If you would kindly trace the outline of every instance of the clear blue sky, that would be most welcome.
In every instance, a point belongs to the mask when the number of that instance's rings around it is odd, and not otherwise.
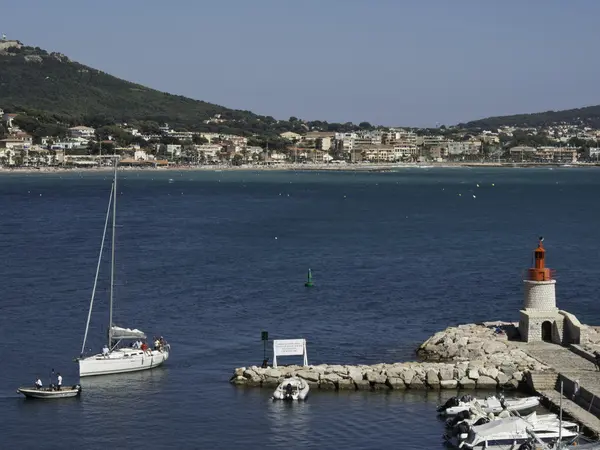
[[[600,0],[295,0],[173,0],[104,0],[100,1],[66,0],[5,0],[0,6],[0,31],[29,45],[61,52],[78,61],[120,77],[164,91],[284,119],[291,116],[332,121],[365,121],[386,125],[433,126],[437,123],[448,124],[489,116],[600,104],[598,45],[600,41]]]

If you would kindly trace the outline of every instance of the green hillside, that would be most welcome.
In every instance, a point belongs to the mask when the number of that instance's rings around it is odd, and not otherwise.
[[[472,121],[459,125],[466,128],[479,128],[484,129],[497,128],[501,126],[532,127],[537,127],[560,124],[577,125],[588,126],[594,128],[600,128],[600,105],[574,109],[555,111],[549,111],[537,113],[490,117]]]
[[[271,117],[260,116],[247,111],[232,110],[222,106],[162,92],[120,79],[103,72],[70,60],[64,55],[57,53],[49,53],[42,49],[24,46],[20,48],[15,47],[3,48],[0,41],[0,108],[12,112],[23,112],[39,118],[44,122],[59,122],[66,125],[85,124],[96,126],[122,122],[134,123],[142,121],[151,121],[159,124],[165,122],[175,128],[201,131],[240,134],[271,134],[291,130],[302,130],[302,122],[278,121]],[[205,124],[204,120],[209,119],[218,113],[225,122]]]

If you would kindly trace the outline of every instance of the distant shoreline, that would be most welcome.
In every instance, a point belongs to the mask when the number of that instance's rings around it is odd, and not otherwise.
[[[321,163],[257,165],[244,165],[240,166],[224,165],[200,165],[196,166],[180,165],[161,167],[121,166],[119,170],[134,171],[351,171],[374,172],[388,171],[399,169],[419,168],[423,169],[436,168],[542,168],[567,167],[571,168],[580,167],[600,167],[598,163],[577,163],[573,164],[553,163],[506,163],[484,162],[445,162],[443,163],[368,163],[346,164],[327,164]],[[113,170],[111,166],[97,167],[84,167],[72,166],[70,167],[0,167],[0,174],[4,173],[57,173],[80,172],[109,172]]]

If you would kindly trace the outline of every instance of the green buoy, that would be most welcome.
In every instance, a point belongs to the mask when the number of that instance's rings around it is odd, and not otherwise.
[[[306,284],[305,282],[305,287],[313,287],[312,276],[311,270],[309,267],[308,272],[308,276]]]

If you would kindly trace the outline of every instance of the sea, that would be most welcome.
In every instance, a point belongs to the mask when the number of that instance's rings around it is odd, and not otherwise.
[[[75,359],[81,351],[111,185],[111,172],[0,173],[0,283],[0,449],[235,449],[442,449],[444,422],[436,417],[435,406],[457,392],[322,392],[312,389],[306,402],[294,404],[272,402],[270,389],[235,387],[228,382],[236,367],[260,365],[265,354],[272,359],[272,339],[306,338],[308,364],[367,364],[416,360],[416,347],[435,332],[456,324],[493,320],[518,320],[523,273],[530,265],[539,236],[544,236],[548,265],[556,271],[558,304],[589,324],[599,324],[600,170],[591,168],[402,168],[385,172],[335,171],[121,171],[118,188],[114,324],[142,329],[151,337],[162,335],[173,347],[166,365],[148,372],[81,379],[82,397],[57,401],[27,400],[15,392],[20,385],[32,385],[38,376],[46,386],[60,371],[66,385],[80,383]],[[110,265],[108,246],[103,257],[85,353],[99,352],[106,338]],[[312,271],[314,288],[303,287],[309,267]],[[280,358],[279,364],[301,363],[301,357]],[[268,346],[261,339],[261,331],[269,332]]]

